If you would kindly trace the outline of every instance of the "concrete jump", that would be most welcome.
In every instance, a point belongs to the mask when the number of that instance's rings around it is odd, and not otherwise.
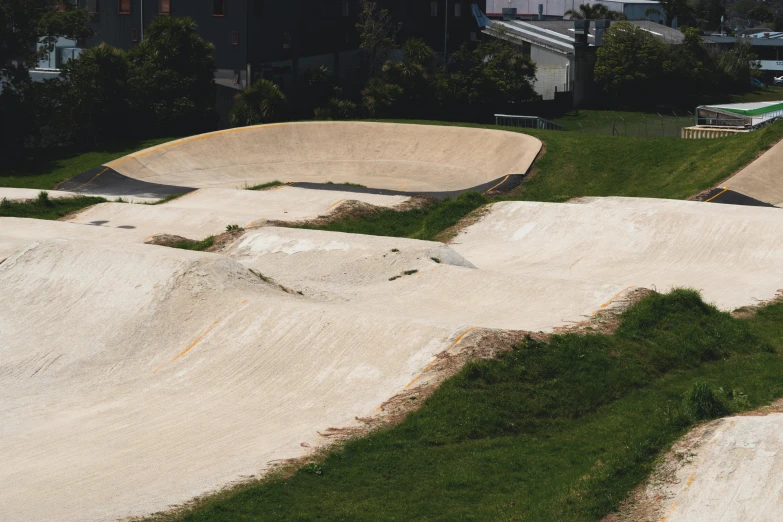
[[[483,191],[508,182],[507,176],[518,181],[528,170],[543,145],[537,138],[519,133],[475,128],[363,122],[307,122],[274,124],[225,130],[169,142],[113,161],[62,186],[66,190],[104,190],[110,186],[119,187],[113,192],[145,195],[181,192],[194,188],[241,188],[277,181],[320,185],[328,182],[360,184],[371,189],[413,194],[426,193],[436,196],[450,196],[476,187]]]
[[[721,187],[721,191],[714,191],[715,202],[720,202],[730,196],[732,191],[761,202],[780,207],[783,206],[783,141],[780,141],[761,156],[727,181]],[[736,201],[725,200],[729,203],[736,203]]]

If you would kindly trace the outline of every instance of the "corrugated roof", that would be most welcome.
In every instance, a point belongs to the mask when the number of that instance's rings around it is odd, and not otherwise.
[[[499,30],[503,30],[512,39],[517,39],[536,44],[564,54],[572,54],[574,50],[574,39],[575,35],[574,22],[570,20],[530,21],[516,20],[512,21],[494,21],[486,30],[491,34],[498,34]],[[673,43],[681,43],[684,39],[684,35],[678,30],[650,21],[629,21],[643,30]],[[595,36],[595,23],[591,20],[588,36],[588,44],[592,47]]]

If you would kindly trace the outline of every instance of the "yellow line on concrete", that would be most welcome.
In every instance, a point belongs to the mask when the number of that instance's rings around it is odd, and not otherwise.
[[[505,183],[508,178],[509,178],[510,174],[508,175],[506,175],[504,179],[500,182],[489,189],[484,192],[487,193],[493,190],[504,183]]]
[[[606,302],[600,305],[600,308],[604,308],[608,306],[609,304],[623,293],[630,289],[631,288],[633,288],[633,286],[628,286],[614,295],[611,299]]]
[[[347,200],[345,199],[347,198],[343,198],[333,204],[326,209],[326,211],[328,211],[332,209],[334,207]]]
[[[173,362],[186,354],[199,343],[221,322],[217,320],[200,336],[194,341],[186,348],[170,360],[169,362]],[[165,364],[155,369],[152,373],[157,373]]]
[[[107,167],[100,172],[87,182],[74,189],[74,191],[77,191],[85,186],[90,184],[101,175],[110,169]]]
[[[709,202],[713,200],[723,194],[729,190],[730,190],[730,187],[727,187],[722,190],[722,191],[710,198],[704,201],[705,202]]]
[[[399,188],[404,189],[407,187],[408,187],[409,183],[407,182],[405,182],[403,186]]]
[[[468,334],[474,330],[481,327],[470,327],[457,337],[457,339],[444,351],[446,352],[450,351],[454,347]],[[416,377],[405,386],[405,389],[407,389],[423,376],[422,375],[432,367],[438,360],[436,357],[432,362],[425,367]]]

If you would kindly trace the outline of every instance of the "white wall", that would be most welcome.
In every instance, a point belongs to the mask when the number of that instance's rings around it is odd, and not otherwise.
[[[502,13],[502,8],[512,7],[517,8],[518,14],[538,14],[538,4],[544,5],[544,15],[563,16],[567,10],[578,10],[580,5],[602,3],[612,10],[623,11],[623,6],[622,2],[594,0],[510,0],[487,0],[487,13],[498,14]],[[649,8],[656,8],[663,12],[659,4],[625,4],[624,12],[630,20],[642,20],[647,19],[659,22],[662,17],[658,15],[645,16],[645,11]]]
[[[536,73],[536,81],[534,85],[534,90],[546,100],[554,99],[555,90],[561,91],[565,90],[565,86],[569,81],[566,75],[571,76],[571,70],[569,58],[564,55],[547,50],[547,49],[535,46],[531,46],[531,60],[535,62],[537,66]]]

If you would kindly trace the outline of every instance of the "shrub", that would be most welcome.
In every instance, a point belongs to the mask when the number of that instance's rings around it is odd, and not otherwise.
[[[723,416],[728,414],[729,410],[721,397],[714,391],[710,385],[704,382],[696,382],[688,392],[684,395],[685,409],[694,420],[708,420]]]
[[[286,98],[279,86],[268,80],[260,79],[237,95],[235,105],[231,108],[229,119],[231,125],[235,127],[254,125],[278,121],[281,117],[282,110],[286,102]]]

